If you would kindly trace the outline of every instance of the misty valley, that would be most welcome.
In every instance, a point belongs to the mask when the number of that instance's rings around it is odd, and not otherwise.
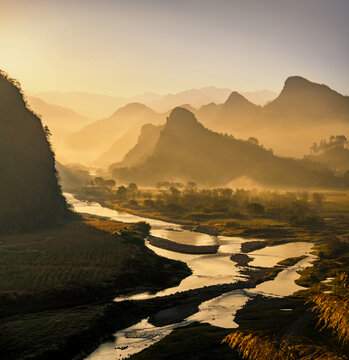
[[[108,118],[84,124],[75,117],[66,122],[67,132],[50,130],[48,124],[64,126],[57,118],[66,118],[68,112],[57,112],[54,105],[27,99],[16,82],[1,73],[1,180],[4,191],[1,196],[1,322],[0,351],[5,359],[155,359],[173,359],[183,354],[190,358],[230,358],[233,354],[244,359],[244,347],[250,346],[257,351],[262,342],[272,341],[274,351],[280,359],[280,348],[289,336],[295,336],[286,356],[315,356],[313,346],[336,346],[338,351],[345,353],[347,345],[326,329],[315,326],[324,301],[343,301],[340,318],[334,328],[346,337],[347,301],[345,296],[349,256],[349,152],[348,143],[349,99],[325,86],[297,77],[287,79],[280,95],[263,107],[253,104],[235,91],[221,104],[208,104],[196,109],[187,104],[160,114],[140,103],[132,103],[120,108]],[[319,122],[318,131],[309,132],[293,150],[292,133],[302,133],[301,128],[312,127]],[[296,155],[300,150],[302,141],[308,142],[308,151],[301,157]],[[281,136],[280,121],[290,130]],[[235,137],[235,133],[246,134],[245,139]],[[335,316],[333,307],[326,316]],[[289,147],[289,155],[281,154]]]
[[[143,1],[77,0],[73,2],[0,0],[0,360],[225,360],[349,360],[349,107],[347,62],[349,53],[345,36],[348,32],[348,5],[343,1],[269,1]]]

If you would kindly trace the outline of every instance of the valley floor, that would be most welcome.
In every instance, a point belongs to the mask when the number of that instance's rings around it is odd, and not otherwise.
[[[318,255],[318,259],[313,266],[302,271],[296,283],[309,288],[282,299],[271,299],[258,296],[247,303],[237,314],[236,321],[241,329],[255,330],[267,334],[290,334],[290,336],[304,336],[316,342],[320,339],[329,346],[332,346],[332,334],[315,327],[316,320],[313,316],[308,314],[306,300],[316,287],[327,289],[326,279],[333,278],[340,273],[349,273],[349,192],[331,192],[325,194],[325,199],[319,212],[320,216],[325,219],[325,226],[320,228],[293,226],[285,221],[265,219],[258,217],[246,219],[211,219],[190,221],[176,214],[156,212],[144,206],[138,205],[130,205],[127,201],[113,200],[102,200],[97,196],[89,195],[88,200],[99,202],[108,207],[141,215],[184,224],[189,229],[216,235],[241,236],[254,239],[265,239],[264,244],[259,240],[246,243],[246,253],[262,246],[276,245],[284,242],[309,241],[315,243],[314,252]],[[162,340],[137,354],[133,355],[132,359],[146,360],[155,358],[161,360],[183,357],[187,359],[225,359],[232,358],[234,352],[221,342],[225,335],[231,331],[206,324],[192,324],[188,326],[176,329]],[[292,265],[300,259],[288,259],[282,264],[286,266]],[[232,259],[243,263],[246,259]],[[240,359],[236,353],[235,358]]]
[[[0,236],[0,327],[0,358],[9,360],[73,358],[83,350],[90,351],[118,328],[133,322],[133,315],[123,311],[116,311],[110,304],[112,299],[117,295],[146,291],[154,291],[176,285],[191,272],[185,264],[159,257],[144,245],[146,230],[142,225],[121,223],[89,217],[84,219],[76,220],[59,227],[45,229],[30,233]]]
[[[0,357],[8,360],[43,359],[82,359],[100,343],[110,338],[112,333],[136,323],[162,308],[188,301],[188,295],[200,303],[203,296],[214,296],[207,293],[193,293],[146,301],[111,303],[116,295],[147,291],[153,291],[175,285],[191,273],[183,263],[159,257],[143,245],[147,230],[143,225],[119,223],[92,216],[87,216],[59,227],[37,231],[29,234],[0,236],[0,327]],[[349,195],[345,193],[328,194],[320,211],[327,224],[321,229],[291,226],[285,222],[267,220],[260,217],[245,219],[209,219],[197,221],[187,221],[177,217],[172,219],[170,215],[155,214],[118,201],[101,201],[90,196],[89,200],[99,201],[108,206],[152,217],[160,217],[185,223],[188,228],[208,233],[266,239],[264,243],[260,240],[247,242],[245,253],[259,247],[294,241],[313,241],[319,258],[312,267],[302,271],[298,284],[309,287],[293,296],[276,301],[264,300],[258,297],[251,300],[237,314],[236,321],[242,329],[254,329],[271,332],[286,331],[305,311],[305,301],[313,286],[340,272],[349,272],[349,250],[348,243],[349,223]],[[234,355],[232,351],[220,342],[231,331],[207,325],[193,324],[187,327],[178,328],[158,343],[133,356],[134,359],[173,359],[184,356],[188,359],[227,359]],[[247,266],[246,272],[254,284],[277,276],[279,269],[273,269],[257,274],[249,274]],[[317,332],[310,333],[314,319],[310,319],[297,333],[314,336],[319,336]],[[241,257],[231,259],[244,267],[249,258]],[[290,266],[300,259],[288,259],[281,266]]]

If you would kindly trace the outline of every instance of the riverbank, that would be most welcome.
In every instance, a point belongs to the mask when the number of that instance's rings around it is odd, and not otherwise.
[[[218,252],[219,245],[192,245],[177,243],[173,241],[150,235],[149,235],[147,239],[150,244],[156,247],[175,252],[179,253],[188,254],[214,254]]]
[[[154,292],[179,284],[182,279],[191,274],[190,270],[184,263],[163,258],[157,255],[145,246],[144,238],[148,235],[143,225],[118,223],[89,217],[88,219],[75,220],[59,227],[46,229],[30,233],[4,236],[0,238],[1,279],[0,284],[0,320],[2,327],[0,334],[0,357],[8,360],[60,358],[64,353],[72,358],[81,352],[86,345],[90,346],[94,337],[96,344],[109,336],[113,331],[108,324],[109,308],[107,304],[116,296],[146,291]],[[86,336],[86,344],[78,338]]]
[[[175,360],[179,358],[184,358],[189,360],[204,359],[217,360],[242,359],[237,352],[230,349],[226,344],[221,344],[224,338],[235,329],[225,329],[206,324],[192,323],[192,324],[176,329],[170,334],[159,342],[148,348],[130,357],[133,360]],[[239,329],[262,331],[278,331],[282,334],[290,330],[290,325],[296,322],[305,310],[304,299],[297,297],[273,298],[257,295],[249,300],[243,308],[237,311],[235,316],[235,320],[239,325]],[[300,332],[309,335],[309,324]]]
[[[209,214],[203,219],[189,219],[182,216],[175,212],[167,211],[159,211],[148,206],[142,206],[126,200],[116,198],[112,196],[112,189],[108,196],[102,192],[94,191],[92,187],[87,193],[84,189],[77,189],[74,193],[77,199],[84,201],[96,202],[107,208],[134,215],[181,225],[183,229],[215,236],[241,237],[245,239],[254,241],[261,238],[260,244],[266,244],[263,246],[272,246],[292,242],[303,241],[316,242],[318,238],[326,233],[323,228],[316,228],[309,226],[291,226],[289,222],[274,218],[273,219],[258,215],[241,216],[233,217],[215,217],[215,214]],[[245,244],[247,250],[249,245]]]
[[[24,359],[30,352],[35,355],[34,359],[44,359],[46,355],[41,352],[45,350],[50,354],[50,359],[55,359],[54,354],[60,354],[60,359],[74,357],[63,352],[70,348],[76,353],[80,348],[79,357],[83,358],[105,340],[110,338],[110,334],[118,330],[124,329],[150,316],[153,322],[159,325],[170,322],[177,322],[195,312],[200,304],[207,299],[211,299],[234,290],[237,283],[211,286],[171,295],[167,297],[135,301],[121,301],[115,304],[97,303],[88,305],[89,310],[84,312],[81,307],[72,307],[63,309],[49,310],[44,312],[28,313],[20,317],[13,317],[4,326],[5,331],[3,337],[6,341],[0,342],[0,349],[8,343],[21,345],[12,348],[21,350],[24,355],[13,359]],[[134,237],[127,229],[131,224],[123,224],[126,228],[111,228],[116,222],[99,219],[98,221],[90,218],[90,221],[97,221],[99,230],[108,232],[113,238],[115,247],[115,237],[121,237],[129,248],[130,244],[144,247],[144,237]],[[243,281],[243,287],[253,286],[275,277],[283,268],[259,269],[246,266],[245,273],[250,278]],[[149,274],[149,267],[152,263],[147,262],[142,269],[141,277],[149,275],[149,284],[154,280],[150,277],[157,275]],[[28,342],[22,341],[21,336],[25,336],[25,331],[29,332],[32,327],[33,341],[28,338]],[[52,331],[53,339],[43,336],[43,329],[58,329]],[[16,341],[8,341],[6,334],[13,334],[17,333]],[[87,343],[78,339],[79,334],[86,334]],[[144,252],[132,252],[131,258],[144,255]],[[189,345],[189,341],[196,337],[193,327],[192,338],[184,342]],[[86,315],[79,320],[79,311]],[[167,271],[173,272],[173,268],[167,266]],[[139,287],[138,291],[145,291],[148,289]],[[129,291],[137,292],[137,289],[129,288]],[[73,344],[68,339],[77,339]],[[286,264],[292,264],[295,260],[290,260]],[[232,268],[234,263],[228,258],[227,264],[231,261]],[[64,333],[63,328],[70,329]],[[31,321],[33,326],[27,326]],[[263,246],[266,242],[260,241]],[[261,247],[260,243],[254,246]],[[162,341],[172,340],[166,338]],[[148,351],[153,351],[151,346]],[[196,354],[192,353],[194,359]],[[157,271],[162,271],[159,267]],[[131,285],[127,280],[127,285]],[[70,320],[69,324],[65,321]]]

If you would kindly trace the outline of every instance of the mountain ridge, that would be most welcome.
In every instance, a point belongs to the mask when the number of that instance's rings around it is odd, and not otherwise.
[[[54,225],[61,223],[71,216],[58,183],[55,166],[55,160],[48,137],[48,130],[43,128],[40,118],[30,110],[25,101],[22,92],[18,83],[8,77],[5,73],[0,71],[0,167],[1,171],[0,182],[1,191],[0,196],[0,231],[11,232],[26,231],[32,229]]]
[[[333,173],[317,164],[299,160],[277,157],[270,151],[265,149],[254,142],[240,140],[211,131],[198,122],[194,115],[185,109],[175,108],[171,113],[164,128],[161,132],[153,153],[140,165],[123,168],[114,169],[113,176],[120,182],[135,182],[147,185],[154,184],[154,182],[167,180],[194,181],[200,184],[212,186],[222,186],[235,179],[242,176],[247,176],[265,185],[273,185],[280,184],[284,186],[310,186],[339,184]]]

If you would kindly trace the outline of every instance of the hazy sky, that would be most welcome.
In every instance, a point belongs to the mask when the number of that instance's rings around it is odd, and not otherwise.
[[[349,94],[349,0],[343,0],[59,0],[0,0],[0,67],[19,80],[24,88],[33,91],[58,90],[66,91],[77,90],[118,95],[134,95],[147,91],[162,93],[181,91],[188,88],[212,85],[246,91],[266,88],[279,91],[286,77],[290,75],[302,75],[314,81],[324,83],[343,93]]]

